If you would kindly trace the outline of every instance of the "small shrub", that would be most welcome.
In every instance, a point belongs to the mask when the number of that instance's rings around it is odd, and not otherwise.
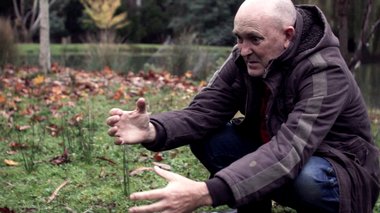
[[[8,63],[12,63],[15,59],[17,50],[16,47],[14,39],[14,35],[9,19],[4,18],[0,17],[0,67]]]
[[[113,31],[101,31],[97,34],[93,35],[88,35],[85,40],[90,44],[90,47],[86,53],[87,65],[87,69],[94,70],[100,70],[105,67],[109,67],[115,70],[122,70],[128,67],[129,62],[127,56],[122,52],[120,42],[121,44],[121,39],[119,39]]]

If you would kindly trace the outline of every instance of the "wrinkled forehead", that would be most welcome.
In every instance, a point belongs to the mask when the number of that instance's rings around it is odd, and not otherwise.
[[[252,31],[250,30],[258,31],[262,31],[265,29],[269,28],[273,25],[273,21],[271,21],[270,17],[261,11],[243,10],[239,10],[235,17],[234,22],[234,32],[240,32],[242,33],[246,31]]]

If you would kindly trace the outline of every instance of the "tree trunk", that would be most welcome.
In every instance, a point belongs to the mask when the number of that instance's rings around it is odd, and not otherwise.
[[[338,20],[339,35],[340,45],[340,50],[342,54],[347,63],[349,61],[348,46],[348,37],[349,33],[348,28],[348,19],[349,5],[349,1],[347,0],[338,0],[336,3],[336,12]]]
[[[50,41],[49,36],[50,38],[49,27],[49,4],[48,0],[39,0],[40,12],[40,51],[39,60],[40,66],[42,70],[46,75],[50,69],[51,65],[50,46]]]

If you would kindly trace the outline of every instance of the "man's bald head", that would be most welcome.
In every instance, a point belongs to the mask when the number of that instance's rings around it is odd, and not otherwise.
[[[278,57],[290,46],[295,35],[296,10],[291,0],[246,0],[240,7],[235,17],[233,33],[237,36],[237,45],[244,60],[247,66],[248,74],[252,76],[264,76],[265,71],[270,62]]]
[[[245,19],[253,16],[258,19],[268,21],[268,19],[274,23],[279,24],[279,27],[290,26],[294,26],[296,18],[296,10],[294,5],[292,1],[290,0],[246,0],[240,7],[234,19]]]

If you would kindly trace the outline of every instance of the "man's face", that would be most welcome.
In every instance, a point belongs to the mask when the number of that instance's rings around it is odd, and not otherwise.
[[[265,70],[271,60],[276,58],[281,55],[281,54],[287,46],[287,39],[283,30],[278,23],[273,23],[274,21],[267,18],[263,18],[262,16],[256,17],[251,14],[240,14],[235,17],[234,28],[233,32],[237,38],[237,44],[243,58],[247,66],[248,74],[255,77],[262,76],[265,72]]]

